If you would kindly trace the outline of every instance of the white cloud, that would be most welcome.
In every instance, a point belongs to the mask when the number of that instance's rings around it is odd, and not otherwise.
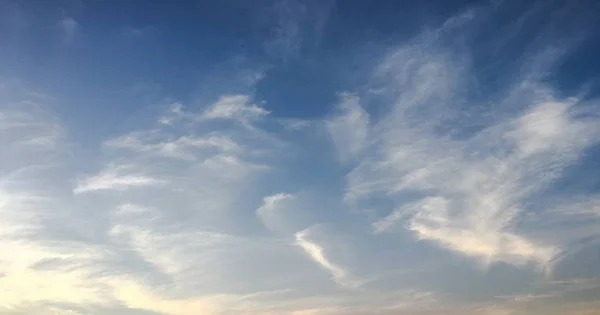
[[[553,216],[557,216],[559,220],[564,218],[564,216],[571,217],[587,217],[591,218],[596,217],[600,217],[600,195],[597,194],[593,195],[587,195],[580,198],[573,198],[573,200],[570,200],[564,204],[559,204],[553,209]]]
[[[104,142],[106,147],[128,149],[142,153],[147,153],[160,156],[192,160],[202,155],[202,150],[207,150],[214,149],[223,152],[232,152],[241,151],[241,147],[237,143],[227,136],[211,135],[201,137],[195,136],[181,136],[175,139],[157,139],[162,135],[156,132],[136,132]]]
[[[0,104],[0,146],[6,150],[0,155],[0,289],[3,293],[0,297],[0,313],[6,313],[22,305],[31,305],[40,301],[52,301],[56,303],[103,303],[107,302],[95,280],[87,279],[89,270],[76,263],[70,265],[71,270],[59,270],[52,268],[45,270],[39,270],[35,268],[39,263],[52,260],[61,261],[91,262],[107,254],[92,244],[79,248],[73,243],[68,246],[47,246],[46,239],[38,239],[33,236],[45,228],[45,220],[51,215],[59,215],[62,210],[58,207],[61,189],[66,186],[63,178],[59,177],[61,167],[69,160],[63,149],[67,148],[62,128],[47,110],[38,103],[26,97],[23,101],[11,102],[4,99],[10,93],[3,93]],[[10,90],[20,99],[18,89],[14,87]],[[69,224],[63,221],[62,229]]]
[[[285,228],[285,222],[281,221],[281,212],[286,210],[285,207],[289,205],[289,201],[295,197],[291,194],[283,193],[279,193],[274,195],[268,196],[263,198],[263,202],[261,206],[256,210],[256,214],[262,222],[269,230],[277,232]]]
[[[381,148],[387,152],[376,165],[388,170],[392,177],[372,172],[371,168],[365,173],[359,168],[350,174],[351,185],[358,178],[355,194],[361,196],[364,175],[379,176],[367,181],[367,194],[380,190],[396,193],[407,191],[427,191],[435,197],[425,197],[420,201],[402,206],[387,217],[374,223],[375,232],[379,232],[391,228],[395,221],[408,219],[408,228],[420,238],[434,240],[451,249],[489,261],[498,259],[520,264],[530,260],[542,263],[548,262],[559,250],[551,245],[541,245],[516,234],[511,229],[512,222],[522,210],[521,200],[542,189],[559,176],[562,169],[577,158],[587,146],[591,144],[597,131],[593,122],[576,120],[569,115],[567,109],[555,109],[569,107],[569,103],[560,102],[544,103],[535,106],[521,117],[491,127],[466,140],[458,141],[421,133],[418,141],[399,136]],[[400,132],[406,135],[415,134],[412,129]],[[505,144],[506,138],[515,139]]]
[[[240,75],[242,83],[249,87],[255,87],[257,84],[259,82],[265,78],[266,74],[264,70],[251,70],[253,71],[248,71]]]
[[[326,122],[327,128],[331,136],[338,151],[340,159],[344,161],[352,158],[359,154],[367,140],[369,125],[369,115],[361,106],[359,96],[347,94],[342,94],[340,103],[337,105],[339,114]]]
[[[124,35],[132,37],[142,37],[147,36],[157,31],[157,28],[153,26],[143,26],[137,27],[129,26],[124,28],[123,33]]]
[[[159,185],[165,183],[165,181],[161,179],[157,179],[143,174],[133,173],[126,173],[126,167],[122,167],[110,166],[105,170],[95,175],[87,177],[79,181],[73,191],[75,194],[79,194],[102,190],[124,190],[137,187],[143,187]]]
[[[558,252],[554,247],[536,244],[524,237],[493,228],[489,229],[486,225],[491,223],[483,220],[471,224],[474,226],[468,226],[463,219],[451,219],[448,215],[448,209],[443,205],[437,208],[426,199],[410,222],[409,229],[422,239],[434,240],[447,247],[467,255],[482,258],[487,262],[495,260],[502,260],[517,264],[522,264],[532,261],[546,263]],[[467,225],[466,229],[459,225]]]
[[[64,137],[62,128],[50,115],[39,108],[35,101],[29,99],[12,102],[5,102],[4,98],[11,93],[7,91],[0,100],[0,146],[3,150],[0,156],[0,218],[3,234],[19,233],[35,226],[38,214],[36,210],[49,203],[52,196],[45,185],[49,182],[49,176],[60,163],[67,158],[62,153],[64,146]],[[11,91],[19,89],[13,87]]]
[[[33,106],[16,106],[8,108],[0,107],[0,145],[12,150],[0,156],[0,214],[2,229],[0,241],[0,289],[5,292],[0,299],[0,313],[22,311],[30,315],[67,311],[70,307],[108,315],[111,306],[183,315],[201,311],[207,314],[222,314],[233,307],[244,312],[251,310],[265,314],[277,314],[266,300],[270,293],[261,289],[275,286],[284,287],[296,278],[292,272],[307,269],[295,262],[293,247],[276,239],[259,239],[246,235],[238,237],[225,231],[232,230],[236,216],[253,207],[239,206],[248,197],[246,187],[255,185],[254,176],[270,169],[265,160],[248,161],[246,157],[255,145],[262,148],[272,145],[263,138],[255,140],[256,133],[237,134],[235,128],[225,129],[195,121],[191,128],[182,128],[188,121],[176,120],[169,126],[127,134],[104,142],[108,154],[88,162],[93,165],[103,160],[110,166],[98,173],[80,179],[74,188],[69,184],[82,161],[64,168],[54,152],[63,149],[61,133],[54,144],[30,140],[53,134],[57,124],[37,114]],[[100,190],[118,190],[119,194],[80,196]],[[186,112],[180,107],[170,111],[186,118],[201,116]],[[265,257],[277,266],[266,266]],[[285,309],[291,306],[281,304],[278,308]],[[56,308],[45,303],[58,304]]]
[[[326,256],[323,247],[310,239],[311,227],[298,232],[294,235],[296,240],[295,244],[303,250],[307,255],[324,269],[328,271],[331,275],[333,280],[340,285],[344,287],[353,288],[359,286],[360,282],[353,280],[347,270],[329,260]]]
[[[158,119],[158,122],[163,125],[169,125],[178,120],[185,117],[186,116],[183,111],[183,105],[180,103],[176,102],[176,103],[171,104],[169,109],[166,115],[163,116]]]
[[[118,220],[125,218],[139,216],[143,215],[151,217],[154,215],[155,211],[152,209],[136,204],[129,203],[125,203],[118,206],[113,216]]]
[[[311,258],[325,269],[330,272],[335,280],[338,281],[346,275],[346,271],[332,263],[324,256],[323,248],[317,244],[306,239],[310,230],[302,230],[304,231],[297,232],[295,236],[296,238],[296,245],[305,251]]]
[[[75,37],[79,31],[80,27],[80,25],[74,18],[70,17],[65,17],[59,21],[59,25],[63,34],[63,38],[66,43],[71,43],[75,38]]]
[[[450,250],[477,258],[483,262],[503,261],[518,265],[534,262],[543,266],[562,250],[562,243],[530,238],[518,230],[515,223],[527,209],[530,199],[541,193],[561,176],[566,167],[578,160],[587,148],[597,143],[600,132],[600,123],[593,117],[582,118],[575,109],[581,102],[576,98],[558,99],[552,87],[532,79],[541,76],[524,73],[519,83],[508,88],[504,98],[489,100],[472,100],[464,92],[469,88],[472,75],[468,54],[438,45],[444,32],[436,32],[418,38],[389,52],[382,60],[372,79],[372,83],[389,105],[382,117],[368,129],[364,159],[347,175],[347,189],[345,200],[354,205],[389,198],[396,206],[389,215],[380,218],[373,223],[373,232],[380,233],[398,228],[405,228],[414,233],[417,238],[432,241]],[[496,103],[499,109],[489,108],[496,116],[483,128],[469,116],[482,117],[477,102]],[[455,104],[475,102],[462,110]],[[503,107],[515,110],[503,112]],[[535,71],[548,71],[537,67]]]
[[[251,103],[248,95],[229,95],[225,96],[222,96],[209,108],[203,113],[202,118],[207,119],[226,119],[237,120],[244,123],[247,123],[265,116],[269,114],[269,111],[263,108]]]
[[[279,119],[278,121],[286,130],[300,131],[304,130],[314,125],[315,123],[314,121],[301,119],[292,119],[288,118],[286,119]]]
[[[79,145],[68,146],[66,130],[46,113],[42,98],[31,93],[18,102],[6,101],[14,89],[0,85],[0,288],[0,314],[102,314],[157,313],[173,315],[292,314],[334,315],[395,314],[527,314],[534,309],[564,314],[596,309],[596,302],[574,307],[558,297],[598,289],[598,279],[569,280],[523,294],[534,275],[527,268],[500,268],[476,273],[469,264],[456,265],[444,252],[458,253],[486,263],[500,261],[519,266],[531,263],[543,265],[575,250],[585,236],[597,246],[598,196],[584,193],[542,202],[551,186],[600,139],[596,103],[565,97],[541,80],[546,57],[531,68],[541,73],[511,73],[510,86],[493,97],[474,88],[472,63],[463,46],[453,41],[478,14],[475,10],[446,22],[443,27],[388,51],[365,88],[376,93],[342,94],[334,115],[310,120],[274,117],[247,94],[225,94],[196,113],[175,102],[164,115],[152,118],[147,129],[135,123],[127,132],[98,143],[86,138],[84,153]],[[324,122],[343,165],[336,164],[314,147],[324,143],[301,133]],[[341,205],[337,176],[352,166],[346,177],[345,204]],[[246,87],[262,79],[263,72],[239,75]],[[296,54],[296,43],[284,42],[284,54]],[[371,209],[368,220],[353,210]],[[96,165],[110,165],[96,173],[87,173]],[[510,290],[519,291],[498,298],[490,295]],[[423,243],[428,242],[446,250],[442,253]],[[585,106],[592,107],[592,115],[581,114]],[[287,135],[305,146],[287,143]],[[328,226],[327,236],[320,233],[318,226]],[[277,134],[282,127],[295,132]],[[272,234],[255,224],[259,220]],[[73,34],[80,28],[75,20]],[[575,231],[574,225],[586,227]]]
[[[567,152],[573,149],[577,149],[588,145],[590,132],[594,132],[585,121],[578,121],[570,118],[569,110],[579,101],[576,99],[571,99],[561,102],[543,102],[526,113],[516,121],[516,128],[508,134],[518,145],[522,155],[526,156],[547,151],[552,149],[563,152]]]
[[[174,233],[162,234],[156,231],[150,226],[137,225],[141,222],[136,222],[136,224],[117,224],[112,227],[109,233],[117,242],[124,242],[141,255],[144,259],[157,267],[163,272],[172,276],[178,277],[191,272],[193,268],[201,263],[197,259],[196,255],[202,253],[209,255],[207,248],[224,247],[229,243],[236,240],[228,235],[221,233],[207,232],[201,231],[189,233]],[[209,265],[216,262],[204,261]],[[190,254],[192,250],[198,254]],[[178,279],[182,281],[185,279]]]
[[[157,120],[162,125],[170,125],[185,122],[191,124],[204,123],[212,121],[235,121],[240,123],[247,128],[253,125],[253,124],[269,115],[270,111],[252,102],[250,94],[227,94],[219,96],[216,101],[208,106],[200,113],[188,111],[184,110],[183,104],[177,102],[170,105],[170,110],[164,115]]]

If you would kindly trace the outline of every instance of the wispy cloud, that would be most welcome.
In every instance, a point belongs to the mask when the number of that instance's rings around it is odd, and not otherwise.
[[[331,275],[333,280],[341,286],[350,288],[360,286],[360,281],[352,280],[347,270],[331,261],[325,256],[324,248],[314,241],[311,240],[311,232],[314,227],[300,231],[295,234],[296,244],[299,247],[313,260],[324,269],[328,271]]]
[[[230,95],[220,95],[217,100],[208,107],[204,109],[202,113],[196,113],[184,112],[181,103],[172,103],[170,111],[160,118],[159,123],[167,125],[180,120],[199,123],[203,121],[214,120],[235,121],[243,124],[249,126],[253,123],[267,116],[270,111],[252,102],[251,96],[247,94],[234,94]]]
[[[3,93],[0,102],[0,116],[9,120],[0,130],[0,144],[5,150],[0,157],[0,213],[2,229],[0,240],[0,271],[3,275],[0,279],[0,290],[6,293],[0,297],[0,312],[9,312],[19,305],[36,303],[43,300],[53,301],[57,303],[68,301],[76,303],[102,303],[107,301],[98,294],[98,288],[92,288],[96,284],[86,280],[86,271],[76,270],[69,273],[54,269],[41,271],[33,268],[44,260],[55,259],[90,261],[104,254],[91,245],[86,249],[72,251],[44,246],[43,242],[35,239],[30,236],[44,229],[44,220],[49,214],[58,215],[60,210],[55,207],[60,201],[59,195],[65,185],[57,175],[64,164],[68,160],[66,138],[60,125],[46,107],[28,93],[23,93],[26,88],[18,84],[9,83],[11,88],[9,93]]]
[[[268,196],[263,198],[263,202],[261,206],[256,210],[256,214],[262,222],[269,230],[274,231],[281,231],[281,229],[285,228],[284,223],[280,221],[281,216],[280,212],[284,211],[284,209],[289,200],[294,198],[294,196],[290,194],[284,193],[279,193],[274,195]]]
[[[139,38],[140,37],[145,37],[157,32],[157,27],[146,25],[148,26],[142,26],[136,27],[132,26],[128,26],[123,29],[123,34],[126,36]]]
[[[545,67],[526,71],[514,85],[508,86],[505,98],[489,100],[473,99],[468,94],[470,76],[475,76],[469,54],[459,49],[437,44],[469,24],[470,19],[454,19],[432,34],[427,34],[392,50],[383,58],[371,81],[390,105],[385,115],[364,134],[369,134],[364,159],[347,176],[346,200],[351,203],[392,196],[397,209],[373,223],[374,232],[379,233],[403,226],[420,239],[433,241],[451,250],[489,262],[500,260],[520,265],[530,262],[546,265],[561,249],[561,244],[530,238],[518,232],[514,223],[527,209],[527,205],[562,175],[566,167],[576,162],[588,148],[596,144],[600,131],[597,118],[582,118],[576,113],[581,101],[575,98],[560,99],[552,87],[540,81],[540,72],[553,65],[544,61]],[[479,104],[483,103],[499,103],[498,109],[487,109],[497,114],[495,119],[484,123]],[[456,104],[474,102],[470,107],[459,108]],[[544,47],[538,57],[547,60]]]
[[[72,17],[68,17],[68,16],[61,19],[58,23],[58,24],[62,32],[62,34],[63,38],[66,43],[72,43],[75,38],[80,30],[80,24]]]
[[[166,183],[164,180],[154,178],[143,174],[129,173],[126,171],[127,167],[122,167],[110,166],[105,170],[95,175],[81,179],[73,190],[74,194],[78,194],[102,190],[125,190],[130,188],[152,186]]]
[[[324,255],[322,247],[315,243],[307,240],[307,235],[310,230],[302,230],[304,231],[297,232],[295,236],[296,238],[296,244],[301,248],[316,262],[332,274],[333,278],[338,281],[345,276],[346,272],[342,268],[337,266],[329,261]]]
[[[0,117],[12,123],[2,125],[0,141],[11,153],[0,156],[0,215],[3,227],[0,248],[4,258],[18,247],[20,254],[9,259],[0,259],[0,288],[9,293],[0,296],[0,313],[6,311],[40,315],[49,312],[106,312],[116,305],[125,312],[161,313],[179,315],[201,311],[211,314],[221,313],[232,307],[243,310],[256,309],[269,311],[269,307],[246,300],[273,285],[283,286],[292,278],[282,276],[306,268],[290,259],[295,253],[289,244],[273,239],[257,239],[251,236],[241,237],[221,230],[235,231],[230,224],[235,215],[244,213],[238,202],[249,194],[244,189],[252,185],[255,174],[267,171],[266,162],[245,160],[255,142],[262,148],[270,145],[262,138],[258,141],[249,140],[256,134],[247,132],[241,137],[234,128],[228,130],[201,118],[203,112],[189,113],[179,107],[169,112],[178,115],[171,125],[160,124],[150,129],[127,133],[104,142],[105,154],[102,159],[108,166],[99,172],[79,179],[73,189],[69,184],[79,171],[65,171],[53,152],[66,148],[59,143],[52,146],[32,141],[56,128],[56,123],[51,119],[37,114],[33,106],[0,107]],[[269,257],[281,267],[266,267],[263,257]],[[253,266],[254,273],[246,273],[240,262]],[[245,291],[253,294],[223,294],[219,292]],[[106,190],[118,191],[118,194],[91,194]],[[55,307],[47,306],[45,300],[61,305]],[[70,189],[75,195],[67,198]]]
[[[234,152],[242,150],[238,144],[228,137],[216,134],[202,137],[192,136],[182,136],[176,139],[171,140],[167,139],[160,139],[159,137],[164,136],[154,131],[148,132],[136,132],[110,140],[105,143],[106,147],[118,149],[128,149],[136,152],[152,154],[160,156],[184,159],[192,159],[202,155],[202,151],[211,150],[216,150],[220,152]]]
[[[201,117],[207,119],[231,119],[246,123],[253,120],[263,117],[269,113],[269,111],[263,108],[251,103],[248,95],[230,95],[226,96],[223,96],[218,99],[212,107],[208,108]]]
[[[337,106],[339,113],[333,118],[326,122],[328,130],[333,139],[334,143],[338,150],[338,154],[343,161],[355,157],[362,149],[366,145],[369,129],[369,115],[361,106],[359,96],[347,94],[342,94],[340,102]]]
[[[503,23],[489,22],[506,3],[469,9],[401,43],[360,47],[360,69],[351,92],[330,91],[335,98],[329,113],[318,117],[290,117],[282,106],[261,100],[272,79],[262,66],[243,68],[238,60],[223,73],[210,73],[197,94],[159,101],[162,112],[130,120],[98,138],[90,126],[66,125],[91,109],[70,104],[89,85],[64,79],[73,98],[55,99],[14,80],[0,81],[0,314],[71,314],[208,315],[258,314],[262,315],[471,314],[585,314],[599,308],[595,299],[600,283],[597,278],[600,213],[594,161],[600,139],[599,102],[583,94],[559,89],[550,75],[571,50],[570,41],[556,45],[553,34],[523,43],[512,43],[522,25],[510,26],[502,39],[484,32]],[[322,33],[332,3],[282,1],[269,8],[271,56],[289,62],[305,53]],[[71,17],[59,23],[66,42],[73,42],[81,31],[81,24]],[[152,92],[155,101],[160,93],[174,93],[175,80]],[[500,49],[511,43],[517,47],[508,58],[496,58]],[[145,36],[146,28],[134,29],[126,36]],[[355,4],[343,3],[339,15],[345,14]],[[542,14],[548,26],[557,15]],[[91,29],[83,48],[95,39]],[[113,107],[119,115],[132,107]],[[383,53],[370,48],[385,46]]]

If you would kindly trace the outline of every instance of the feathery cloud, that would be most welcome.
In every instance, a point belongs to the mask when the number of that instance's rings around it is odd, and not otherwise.
[[[64,17],[64,18],[60,20],[58,24],[61,29],[63,38],[65,42],[66,43],[71,43],[75,38],[78,33],[80,28],[80,24],[72,17]]]
[[[81,180],[73,190],[74,194],[78,194],[102,190],[125,190],[130,188],[152,186],[166,183],[164,180],[158,179],[142,174],[129,174],[125,172],[126,167],[120,167],[110,166],[105,170],[95,175],[87,177]]]
[[[209,108],[203,113],[202,118],[209,119],[228,119],[237,120],[241,122],[246,123],[263,117],[269,113],[269,111],[263,108],[251,103],[248,95],[228,95],[221,97]]]
[[[354,205],[376,198],[389,198],[394,201],[396,209],[373,223],[374,232],[379,233],[404,227],[421,239],[433,241],[446,248],[479,259],[484,262],[503,261],[518,265],[534,262],[543,266],[559,253],[563,244],[528,238],[517,230],[515,222],[527,211],[527,205],[560,178],[566,168],[576,162],[588,148],[596,144],[600,130],[597,118],[577,115],[580,99],[574,98],[559,99],[552,87],[540,80],[540,74],[525,71],[515,85],[508,86],[505,98],[489,100],[473,99],[468,93],[470,76],[474,76],[469,55],[460,49],[438,44],[470,24],[473,19],[458,19],[430,34],[426,34],[390,51],[380,63],[372,78],[372,85],[377,87],[388,104],[386,113],[363,134],[369,134],[365,156],[347,176],[347,189],[345,200]],[[481,106],[459,108],[456,103],[498,103],[498,109],[487,108],[498,116],[486,126],[477,126],[469,115],[483,119]],[[502,112],[503,108],[516,109],[516,113]],[[552,62],[535,62],[531,62],[552,67]],[[538,57],[547,60],[543,50]],[[534,71],[547,71],[537,66]]]
[[[329,260],[326,256],[323,247],[310,239],[311,229],[310,227],[295,234],[296,244],[299,247],[313,260],[324,269],[328,271],[331,275],[333,280],[341,286],[351,288],[359,286],[361,283],[351,279],[347,270]]]
[[[268,196],[263,198],[263,202],[261,206],[256,210],[256,214],[264,225],[270,230],[276,232],[280,231],[285,228],[285,223],[281,221],[280,214],[279,212],[283,211],[288,202],[295,197],[290,194],[283,193],[279,193],[274,195]]]
[[[369,122],[369,115],[361,106],[359,96],[347,94],[342,94],[338,109],[341,113],[326,122],[327,128],[337,149],[341,160],[347,160],[352,158],[359,154],[365,144],[368,136]]]
[[[549,13],[561,3],[538,4],[505,30],[493,16],[512,14],[530,5],[497,3],[470,8],[407,40],[390,45],[393,36],[373,45],[344,46],[349,59],[341,58],[328,67],[338,50],[317,51],[301,71],[312,71],[311,65],[342,71],[335,87],[348,91],[346,74],[356,84],[350,93],[328,92],[339,97],[324,116],[287,116],[284,103],[266,107],[276,65],[245,67],[246,57],[235,58],[230,69],[211,71],[193,96],[180,94],[179,81],[157,83],[165,88],[153,90],[151,100],[168,91],[186,102],[169,101],[164,113],[124,120],[106,136],[90,130],[91,126],[64,125],[91,109],[68,104],[87,88],[104,87],[104,80],[74,82],[71,75],[63,76],[65,99],[58,100],[0,77],[0,293],[0,314],[123,314],[156,315],[311,314],[315,315],[416,314],[578,314],[599,308],[594,298],[598,289],[599,199],[594,175],[600,128],[597,100],[554,86],[555,78],[550,76],[570,51],[572,42],[545,31],[569,25],[578,6]],[[317,45],[333,3],[285,1],[269,6],[269,38],[264,46],[294,74],[299,56]],[[79,22],[69,16],[59,23],[66,42],[73,42],[82,31]],[[344,41],[355,39],[345,17],[355,4],[342,3],[339,11]],[[518,29],[542,19],[540,36],[523,44],[528,35]],[[93,56],[99,28],[92,29],[80,48]],[[44,67],[34,67],[25,57],[17,68],[40,70],[38,81],[56,74]],[[169,21],[163,31],[176,38],[181,29]],[[109,109],[126,116],[138,103],[133,105]],[[93,62],[74,72],[94,76]],[[148,29],[131,29],[128,36],[146,36]],[[115,104],[129,101],[114,92]],[[363,65],[346,67],[348,59]],[[512,50],[506,59],[497,51]],[[68,53],[79,61],[79,50]],[[178,54],[172,45],[164,52]],[[140,90],[126,92],[140,98]],[[325,153],[335,150],[337,159]]]

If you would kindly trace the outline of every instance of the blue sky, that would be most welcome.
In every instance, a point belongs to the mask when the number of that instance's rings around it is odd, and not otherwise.
[[[191,315],[270,314],[310,315],[475,314],[491,315],[600,314],[600,117],[599,4],[594,1],[231,1],[0,1],[0,315],[43,314]]]

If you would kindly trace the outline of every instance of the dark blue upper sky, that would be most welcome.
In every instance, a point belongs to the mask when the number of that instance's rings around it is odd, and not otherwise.
[[[374,53],[384,53],[389,44],[408,39],[424,29],[433,27],[471,3],[439,1],[429,4],[394,1],[378,1],[371,3],[360,1],[307,1],[300,4],[285,4],[269,1],[248,2],[240,1],[152,1],[140,3],[133,1],[66,1],[60,4],[32,0],[26,5],[5,0],[2,57],[2,67],[37,85],[74,96],[73,103],[93,102],[97,111],[92,113],[87,106],[79,106],[78,119],[86,120],[84,126],[95,121],[102,124],[116,115],[129,115],[145,104],[134,101],[118,104],[110,104],[125,96],[138,84],[160,85],[161,96],[188,101],[199,93],[210,94],[203,86],[212,84],[212,80],[229,80],[233,72],[245,68],[262,68],[268,75],[256,87],[256,95],[267,102],[267,108],[281,111],[283,115],[306,118],[324,115],[337,93],[364,83],[363,73]],[[70,44],[65,47],[56,19],[75,17],[81,29]],[[290,47],[286,47],[286,40],[298,40]],[[75,81],[78,87],[77,92],[69,89]],[[13,22],[20,14],[22,21]],[[213,98],[221,92],[214,92]]]

